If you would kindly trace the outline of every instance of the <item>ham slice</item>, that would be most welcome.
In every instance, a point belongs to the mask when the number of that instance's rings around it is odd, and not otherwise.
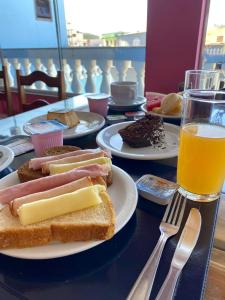
[[[78,150],[57,155],[42,157],[38,158],[34,158],[29,161],[29,168],[35,170],[41,169],[41,165],[46,162],[48,162],[52,160],[57,160],[63,158],[80,155],[82,154],[91,153],[97,153],[101,151],[100,149],[88,149],[84,150]],[[111,158],[111,155],[109,151],[105,150],[104,151],[106,155],[107,156]]]
[[[47,199],[53,197],[73,192],[79,189],[93,185],[90,177],[85,177],[66,184],[43,192],[40,192],[29,195],[27,195],[23,197],[17,198],[10,202],[10,209],[11,213],[15,216],[18,216],[17,211],[20,206],[24,204],[29,203],[43,199]]]
[[[52,161],[42,163],[42,173],[45,174],[49,174],[50,172],[49,165],[52,164],[65,164],[78,162],[88,160],[95,158],[102,157],[105,155],[104,151],[98,151],[100,152],[92,153],[88,153],[75,156],[72,156],[55,160],[50,160]]]
[[[77,168],[67,172],[50,176],[39,178],[38,179],[19,184],[0,190],[0,204],[6,204],[15,199],[31,194],[44,191],[60,186],[81,178],[89,176],[91,177],[104,176],[108,175],[108,167],[105,165],[92,164],[84,167]]]

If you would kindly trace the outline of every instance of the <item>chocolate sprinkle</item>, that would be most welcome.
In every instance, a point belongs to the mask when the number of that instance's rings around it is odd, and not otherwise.
[[[152,146],[163,143],[165,138],[165,133],[162,118],[161,118],[157,116],[146,115],[144,118],[140,119],[124,128],[119,130],[119,134],[120,134],[124,142],[128,144],[129,146],[137,148],[143,147]]]

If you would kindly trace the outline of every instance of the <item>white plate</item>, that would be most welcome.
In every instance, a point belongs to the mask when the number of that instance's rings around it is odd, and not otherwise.
[[[130,122],[125,122],[112,125],[106,128],[99,132],[96,138],[97,143],[100,147],[110,149],[113,155],[121,157],[132,159],[143,160],[147,160],[164,159],[173,157],[177,156],[178,150],[178,140],[179,132],[180,128],[172,124],[164,123],[166,139],[165,137],[165,147],[163,150],[161,147],[153,146],[138,148],[133,148],[124,143],[123,142],[121,137],[117,131],[127,126],[133,122],[133,121]]]
[[[96,113],[88,112],[84,112],[76,111],[77,115],[80,120],[79,124],[72,128],[66,129],[64,131],[64,139],[76,138],[84,136],[95,132],[99,130],[103,127],[105,123],[105,118],[100,115]],[[32,119],[27,122],[31,123],[30,122],[32,123],[41,121],[46,120],[47,115],[43,115]],[[23,130],[28,134],[29,134],[25,129]]]
[[[113,183],[108,189],[109,194],[112,200],[116,215],[116,224],[115,233],[122,229],[129,220],[133,214],[136,208],[138,196],[136,187],[135,183],[129,175],[124,171],[116,166],[112,166],[113,178]],[[57,242],[44,246],[33,247],[29,248],[17,249],[2,250],[0,253],[10,256],[19,258],[28,259],[47,259],[61,257],[81,252],[98,245],[105,241],[88,241],[86,242],[58,243]],[[16,171],[7,176],[0,180],[0,189],[9,186],[19,183]]]
[[[0,145],[0,153],[2,153],[2,156],[0,158],[0,172],[2,171],[10,165],[14,158],[14,153],[9,147],[3,146]]]
[[[139,96],[133,103],[128,104],[121,104],[114,102],[113,98],[110,97],[110,100],[108,105],[111,110],[120,111],[126,111],[134,109],[138,107],[144,103],[146,102],[146,98],[144,97]]]
[[[161,117],[165,119],[181,119],[181,115],[180,114],[178,115],[171,115],[159,114],[152,111],[148,111],[146,107],[146,103],[141,106],[141,110],[148,114],[155,116],[157,116]]]

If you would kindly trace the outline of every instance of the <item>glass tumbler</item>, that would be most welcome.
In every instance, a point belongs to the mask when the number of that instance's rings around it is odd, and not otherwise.
[[[180,193],[192,200],[209,202],[219,197],[225,178],[225,92],[206,90],[187,90],[183,97],[183,110],[181,126],[179,152],[178,156],[177,181],[180,187],[179,189]]]
[[[219,89],[220,79],[220,75],[218,71],[202,70],[187,70],[185,73],[184,92],[191,89],[192,90],[196,90],[194,89],[201,90],[217,90]]]

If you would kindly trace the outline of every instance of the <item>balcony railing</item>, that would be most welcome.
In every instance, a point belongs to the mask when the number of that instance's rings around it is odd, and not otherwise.
[[[204,50],[203,63],[203,68],[206,69],[213,69],[215,64],[217,63],[221,63],[223,65],[222,68],[224,71],[225,67],[225,46],[224,44],[222,45],[214,45],[206,46]]]
[[[115,48],[109,47],[104,47],[100,48],[62,48],[62,69],[64,70],[66,87],[67,93],[80,94],[87,92],[99,92],[110,93],[110,83],[113,81],[136,81],[138,85],[138,95],[142,96],[144,92],[145,60],[145,47],[119,47]],[[4,49],[4,63],[8,65],[10,83],[11,87],[17,87],[16,80],[15,70],[20,68],[25,75],[29,74],[35,70],[43,71],[52,76],[56,75],[57,71],[60,67],[58,49],[54,48],[40,49]],[[54,91],[54,88],[49,88],[42,82],[38,82],[29,87],[34,90]]]

